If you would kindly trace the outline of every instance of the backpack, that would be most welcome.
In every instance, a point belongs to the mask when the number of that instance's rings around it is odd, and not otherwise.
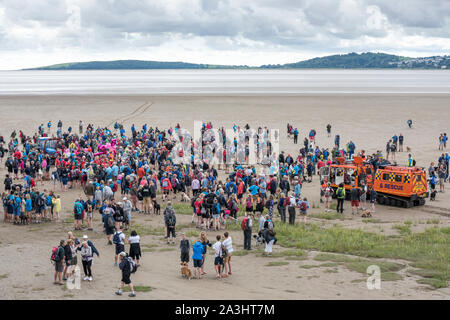
[[[44,199],[40,196],[38,196],[36,201],[36,205],[39,207],[41,207],[45,205]]]
[[[118,184],[119,183],[115,182],[114,183],[112,191],[115,192],[117,192],[118,188]]]
[[[116,232],[114,235],[113,239],[113,243],[117,245],[118,243],[119,245],[121,241],[120,240],[120,234],[122,234],[122,232]]]
[[[107,219],[107,224],[109,228],[111,228],[115,226],[115,224],[112,216],[110,214]]]
[[[272,201],[271,200],[267,200],[269,201],[266,201],[265,206],[267,209],[270,209]]]
[[[165,180],[163,180],[162,185],[163,188],[167,188],[168,186],[168,182],[165,178]]]
[[[243,231],[247,230],[247,226],[248,222],[246,221],[248,221],[248,217],[244,217],[244,219],[243,219],[241,224],[241,228]]]
[[[307,206],[306,202],[302,202],[300,205],[300,210],[304,212],[306,212],[307,208]]]
[[[56,262],[60,261],[59,250],[59,246],[52,248],[51,260],[52,262]]]
[[[175,226],[175,217],[173,213],[173,210],[170,214],[169,212],[168,219],[168,226]]]
[[[343,196],[343,192],[342,188],[339,188],[337,191],[337,197],[339,198]]]
[[[253,205],[252,204],[251,198],[248,198],[246,202],[246,207],[248,208],[252,208]]]
[[[130,273],[134,273],[136,272],[138,267],[134,260],[131,257],[127,256],[126,258],[129,264],[130,272]]]
[[[222,243],[221,247],[222,253],[222,257],[224,258],[228,256],[228,251],[224,245]]]

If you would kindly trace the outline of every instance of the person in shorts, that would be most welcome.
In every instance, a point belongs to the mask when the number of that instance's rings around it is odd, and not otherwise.
[[[215,256],[214,263],[216,271],[216,278],[221,278],[222,276],[223,256],[222,246],[221,237],[222,236],[218,235],[216,237],[216,243],[212,246],[215,251]]]
[[[114,239],[113,241],[115,245],[115,261],[114,265],[117,266],[118,264],[118,257],[120,253],[125,251],[125,247],[124,242],[126,236],[125,235],[123,232],[123,226],[120,226],[119,230],[116,231],[113,238]]]
[[[352,216],[354,213],[356,209],[356,214],[358,214],[359,206],[359,201],[361,194],[361,193],[360,189],[355,186],[353,186],[353,188],[351,190],[351,198]]]
[[[230,275],[232,275],[231,266],[231,259],[233,250],[232,243],[232,238],[230,237],[228,232],[225,232],[224,235],[224,239],[222,243],[225,248],[227,249],[228,253],[224,260],[225,270],[225,274]]]
[[[303,217],[303,221],[305,225],[306,223],[306,219],[310,206],[308,202],[306,197],[304,198],[298,202],[299,211],[300,215],[301,216]]]
[[[129,286],[131,293],[128,295],[131,297],[135,297],[136,295],[130,278],[131,274],[131,266],[127,256],[125,252],[120,252],[119,254],[120,260],[120,264],[119,268],[120,268],[122,272],[122,276],[121,283],[119,289],[116,293],[118,295],[122,295],[122,291],[125,285],[125,284]]]
[[[55,254],[55,265],[54,284],[64,285],[63,284],[62,280],[62,276],[64,269],[65,252],[64,247],[66,243],[66,241],[61,239],[57,254]],[[59,281],[56,280],[58,279]]]
[[[194,270],[194,277],[197,277],[197,279],[201,279],[201,272],[203,253],[203,245],[200,239],[198,239],[196,243],[193,246],[193,257],[192,255]]]

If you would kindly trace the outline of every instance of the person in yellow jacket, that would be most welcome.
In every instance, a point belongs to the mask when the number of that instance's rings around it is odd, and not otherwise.
[[[53,197],[52,203],[54,207],[53,208],[54,218],[55,216],[57,221],[58,221],[60,216],[61,206],[61,200],[59,195],[57,195],[54,199]]]

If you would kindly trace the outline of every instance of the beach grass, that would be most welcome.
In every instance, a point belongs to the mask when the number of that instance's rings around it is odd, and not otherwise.
[[[244,256],[249,254],[251,252],[247,250],[235,250],[237,251],[233,251],[232,255],[235,256]]]
[[[365,223],[380,223],[381,221],[381,219],[375,218],[366,218],[368,219],[363,219],[362,222]]]
[[[362,258],[379,258],[398,259],[410,261],[413,267],[424,270],[433,271],[433,281],[429,282],[441,287],[444,283],[446,287],[450,278],[450,252],[448,248],[450,244],[450,228],[442,228],[432,227],[421,233],[404,232],[397,236],[387,236],[371,232],[367,232],[360,229],[349,229],[335,225],[326,229],[316,224],[298,225],[279,224],[277,230],[278,244],[284,247],[312,250],[317,250],[322,252],[337,253],[352,255]],[[324,259],[323,254],[318,254],[314,260],[320,259],[338,262],[353,262],[358,258],[340,257],[329,255]]]
[[[267,266],[280,266],[287,265],[290,263],[286,261],[272,261],[264,265]]]
[[[134,285],[133,288],[135,292],[148,292],[152,291],[153,288],[149,286],[141,285]],[[123,288],[123,292],[130,292],[130,288],[127,286]]]
[[[343,220],[345,219],[343,215],[338,213],[326,212],[321,212],[323,213],[310,214],[309,217],[312,218],[322,219],[329,220]]]
[[[400,234],[411,234],[411,230],[409,225],[397,225],[399,224],[393,226],[393,228],[397,230]]]

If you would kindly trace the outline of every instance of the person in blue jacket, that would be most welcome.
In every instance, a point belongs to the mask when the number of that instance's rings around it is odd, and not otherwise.
[[[197,277],[197,279],[201,279],[202,256],[204,250],[203,245],[199,238],[196,243],[193,246],[193,256],[192,256],[194,267],[194,277]]]

